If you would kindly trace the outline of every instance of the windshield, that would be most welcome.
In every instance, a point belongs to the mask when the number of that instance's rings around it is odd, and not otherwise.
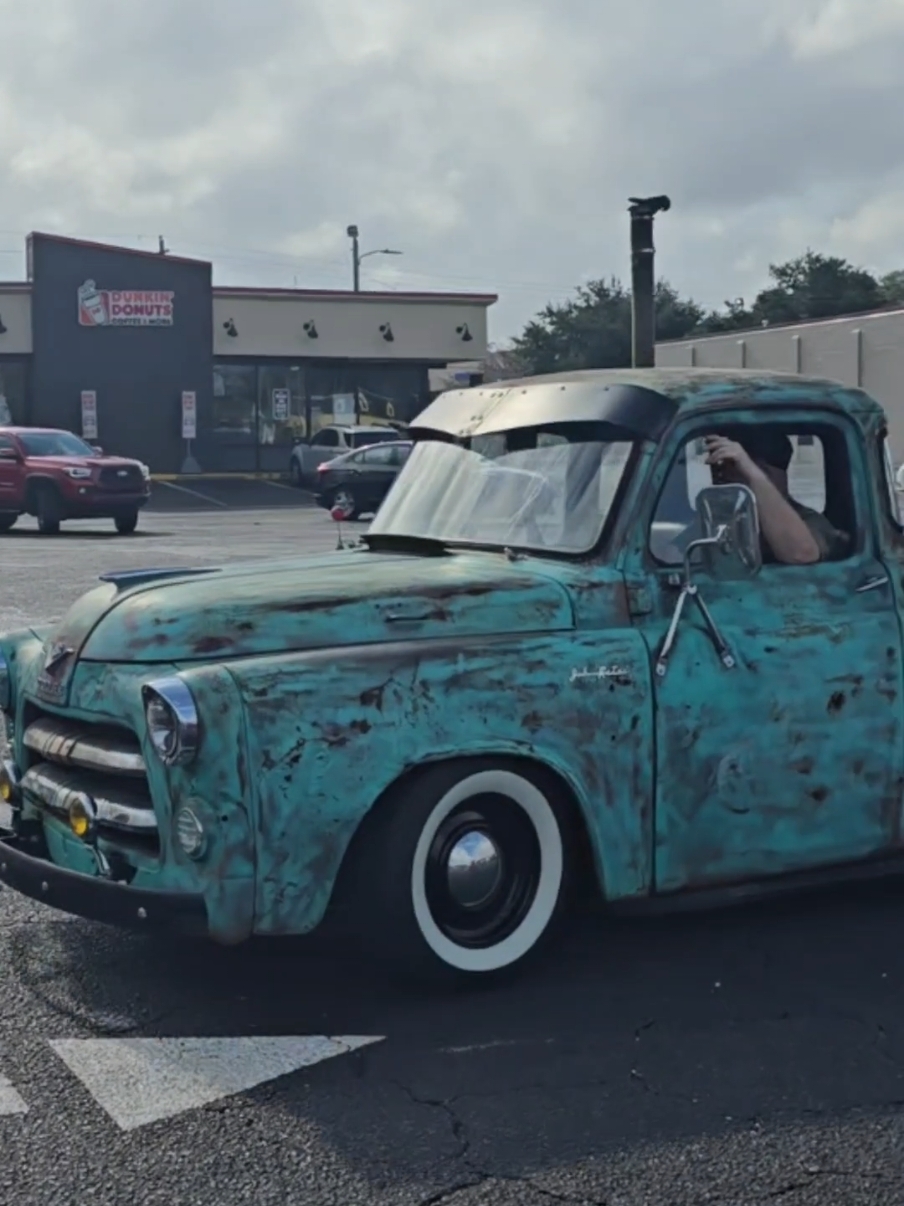
[[[381,430],[365,429],[352,432],[351,443],[352,447],[358,448],[377,443],[398,440],[400,434],[395,430]]]
[[[36,432],[34,433],[22,434],[18,437],[28,456],[35,457],[67,456],[88,457],[96,457],[96,451],[75,435],[65,432]]]
[[[511,449],[512,432],[475,439],[473,448],[437,441],[418,442],[377,514],[368,535],[425,538],[446,543],[518,548],[566,554],[586,553],[597,543],[612,506],[634,444],[626,440],[573,440],[543,432],[531,440],[535,447]]]

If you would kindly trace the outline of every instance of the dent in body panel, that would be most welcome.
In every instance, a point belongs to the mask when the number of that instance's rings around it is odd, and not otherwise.
[[[650,887],[652,830],[652,754],[649,664],[640,636],[628,630],[613,634],[555,635],[468,642],[465,648],[430,642],[350,650],[334,658],[328,680],[321,659],[302,656],[232,664],[231,668],[245,701],[251,770],[260,793],[256,925],[259,932],[282,933],[310,930],[323,916],[339,864],[357,827],[376,800],[407,771],[434,760],[490,753],[534,759],[559,773],[572,788],[583,812],[600,879],[610,899],[642,894]],[[629,672],[625,679],[570,678],[573,667],[616,663]]]

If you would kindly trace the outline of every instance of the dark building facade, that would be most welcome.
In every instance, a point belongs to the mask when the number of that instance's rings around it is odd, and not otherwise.
[[[285,470],[293,441],[336,419],[409,421],[430,399],[430,371],[481,358],[486,352],[486,313],[494,295],[377,293],[213,287],[211,263],[36,233],[27,242],[27,281],[0,285],[0,422],[73,429],[113,453],[139,457],[157,473]]]
[[[28,251],[32,284],[31,423],[37,426],[63,426],[78,432],[82,429],[82,394],[95,394],[98,441],[112,451],[131,447],[148,464],[176,473],[186,456],[182,434],[182,392],[194,392],[199,411],[209,410],[212,391],[212,341],[211,264],[85,245],[71,241],[32,235]]]

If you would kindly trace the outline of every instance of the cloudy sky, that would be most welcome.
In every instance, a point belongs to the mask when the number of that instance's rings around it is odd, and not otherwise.
[[[881,272],[904,264],[904,0],[364,0],[153,0],[0,0],[0,279],[24,276],[23,235],[37,229],[152,248],[161,232],[174,252],[213,259],[217,283],[342,288],[351,281],[346,225],[360,225],[363,250],[391,246],[405,254],[365,260],[363,287],[494,291],[501,297],[491,314],[491,338],[501,344],[545,304],[592,277],[628,274],[626,198],[668,191],[674,207],[658,221],[658,270],[685,293],[710,306],[760,289],[770,263],[814,247]]]

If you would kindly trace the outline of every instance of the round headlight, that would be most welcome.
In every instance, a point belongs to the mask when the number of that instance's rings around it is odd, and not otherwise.
[[[189,857],[196,859],[201,858],[205,851],[207,843],[206,834],[202,823],[191,808],[184,806],[176,813],[174,826],[176,839],[183,852]]]
[[[0,651],[0,711],[7,712],[11,710],[12,704],[12,685],[10,667],[5,657]]]
[[[144,686],[142,691],[145,710],[145,717],[149,738],[158,756],[166,766],[190,763],[197,753],[199,734],[199,720],[193,697],[189,689],[181,679],[174,677],[153,682]]]

